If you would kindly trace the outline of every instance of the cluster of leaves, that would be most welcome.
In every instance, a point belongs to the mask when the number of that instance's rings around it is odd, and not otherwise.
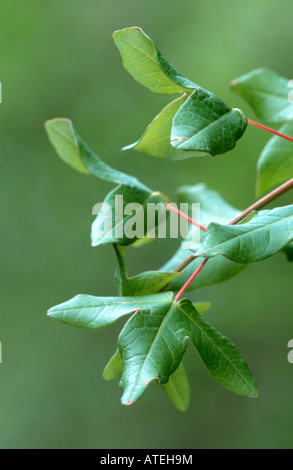
[[[112,232],[104,237],[95,229],[101,222],[99,213],[92,226],[92,245],[113,244],[118,262],[115,278],[118,292],[118,297],[98,297],[90,295],[80,295],[49,310],[48,315],[61,322],[78,328],[97,329],[103,328],[130,314],[119,336],[117,350],[104,369],[104,379],[109,380],[121,377],[120,386],[123,390],[122,403],[128,405],[140,398],[151,382],[157,381],[178,409],[187,410],[189,399],[189,384],[181,361],[190,339],[210,375],[231,391],[249,397],[256,397],[258,393],[255,381],[240,353],[232,342],[208,324],[204,318],[210,303],[192,303],[186,299],[176,299],[173,294],[180,290],[205,258],[211,258],[201,273],[187,289],[194,290],[222,282],[239,273],[252,262],[263,260],[282,250],[286,250],[288,258],[292,260],[293,220],[293,205],[256,212],[236,225],[227,224],[242,212],[229,205],[219,194],[202,184],[181,187],[178,191],[178,202],[201,203],[201,223],[207,226],[200,243],[192,252],[181,247],[160,270],[144,272],[133,277],[128,276],[125,255],[126,246],[143,242],[137,238],[118,237],[114,235],[129,222],[131,213],[118,220],[115,213],[115,195],[123,195],[124,207],[131,202],[140,203],[146,215],[146,205],[150,202],[169,202],[168,197],[150,189],[135,178],[112,168],[101,160],[85,143],[77,133],[69,119],[53,119],[45,124],[48,136],[58,155],[76,170],[116,184],[115,188],[104,199],[112,209]],[[137,81],[157,93],[182,95],[161,111],[148,127],[139,141],[127,147],[155,156],[170,158],[184,158],[192,156],[221,154],[233,149],[247,127],[247,119],[241,110],[232,108],[215,95],[187,79],[163,57],[151,39],[140,28],[134,27],[115,32],[113,36],[125,68]],[[235,89],[243,95],[266,120],[277,115],[289,125],[293,115],[293,105],[279,101],[284,91],[284,80],[267,71],[258,71],[233,82]],[[292,176],[293,162],[291,149],[291,167],[288,154],[284,159],[288,164],[281,163],[278,178],[260,170],[259,187],[263,191]],[[261,161],[268,160],[273,153],[285,155],[289,143],[279,150],[280,141],[274,138]],[[176,269],[192,253],[194,257],[184,271]]]
[[[289,80],[268,69],[257,69],[233,81],[232,84],[233,89],[238,93],[249,103],[256,114],[264,123],[271,125],[281,125],[280,132],[293,137],[293,103],[289,101],[290,85]],[[291,142],[274,136],[271,139],[264,148],[260,156],[257,166],[257,196],[261,196],[272,188],[284,182],[293,176],[293,147]]]

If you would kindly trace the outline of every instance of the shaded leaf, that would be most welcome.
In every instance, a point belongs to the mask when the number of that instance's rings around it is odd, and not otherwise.
[[[204,225],[208,225],[212,222],[226,223],[236,217],[241,211],[229,205],[218,192],[210,189],[204,184],[189,186],[182,186],[177,192],[179,203],[200,203],[200,222]],[[188,292],[223,282],[243,271],[246,266],[235,263],[221,256],[210,260],[200,274],[188,288]],[[174,280],[170,285],[170,290],[179,291],[185,283],[200,265],[203,260],[195,259],[192,263],[187,266],[180,278]],[[173,257],[160,269],[164,271],[171,271],[178,267],[192,252],[185,249],[179,248]]]
[[[115,249],[118,260],[118,266],[115,273],[115,279],[119,295],[124,296],[134,296],[154,294],[159,292],[168,285],[171,281],[180,276],[180,273],[156,271],[148,271],[132,277],[128,277],[126,262],[124,256],[124,247],[115,244]]]
[[[261,68],[263,69],[257,69],[236,79],[232,83],[233,89],[245,99],[251,106],[260,119],[272,123],[282,123],[293,118],[293,104],[289,102],[288,96],[291,90],[288,79],[282,77],[272,70]]]
[[[252,210],[248,215],[241,220],[238,224],[241,225],[245,224],[252,220],[253,218],[257,213],[257,211],[256,210]]]
[[[155,93],[164,94],[176,94],[183,93],[197,86],[186,78],[177,70],[161,55],[153,41],[143,32],[141,28],[133,27],[124,29],[113,32],[113,38],[121,56],[125,69],[132,75],[135,80]]]
[[[70,300],[51,308],[48,312],[49,316],[61,322],[78,328],[95,329],[103,328],[113,323],[123,316],[139,311],[151,313],[163,305],[166,307],[172,302],[173,294],[169,292],[151,296],[129,297],[98,297],[82,294],[75,297]]]
[[[187,411],[189,404],[190,394],[190,390],[188,378],[185,371],[182,361],[179,366],[174,373],[170,376],[169,381],[165,384],[160,384],[163,389],[171,401],[179,410],[183,412]]]
[[[131,317],[124,327],[119,337],[119,347],[123,365],[123,374],[119,385],[123,390],[122,403],[128,405],[140,398],[152,381],[159,380],[162,384],[167,383],[169,378],[176,370],[180,363],[187,346],[187,339],[190,338],[211,376],[229,389],[245,396],[258,396],[255,382],[245,362],[234,345],[213,328],[206,324],[197,312],[189,300],[183,300],[167,306],[163,305],[147,316],[140,311]]]
[[[167,105],[154,119],[149,125],[140,139],[135,143],[123,148],[122,150],[134,149],[155,157],[160,157],[164,158],[177,159],[187,158],[186,152],[179,151],[172,146],[170,142],[171,134],[171,129],[174,116],[180,107],[187,99],[188,95],[185,94]]]
[[[211,257],[219,255],[223,255],[233,261],[240,263],[249,263],[265,259],[273,255],[284,248],[289,242],[293,240],[293,206],[292,205],[268,210],[264,210],[257,213],[250,221],[243,225],[222,225],[214,223],[210,223],[203,242],[196,254],[198,256]]]
[[[187,411],[189,403],[190,391],[188,379],[184,368],[182,362],[175,372],[170,376],[169,381],[165,384],[159,384],[175,407],[182,411]],[[122,358],[118,349],[106,366],[104,370],[103,375],[104,380],[108,381],[120,378],[122,374]]]
[[[171,144],[177,149],[189,151],[197,151],[199,156],[209,154],[213,156],[227,152],[235,147],[237,140],[242,136],[246,129],[247,125],[247,119],[241,110],[232,108],[215,95],[203,89],[197,89],[190,95],[185,103],[180,108],[174,117],[171,135]]]
[[[187,289],[187,293],[193,291],[224,282],[242,272],[246,267],[246,265],[233,262],[223,256],[219,256],[209,260],[205,267]],[[172,281],[169,286],[169,290],[175,291],[179,291],[186,282],[200,265],[202,263],[202,259],[196,257],[184,270],[180,277]],[[180,248],[175,254],[161,269],[169,271],[177,267],[192,253],[188,250],[184,250]]]
[[[261,196],[273,188],[283,183],[293,177],[293,143],[274,135],[270,140],[261,153],[257,166],[257,195]],[[285,124],[280,130],[280,132],[293,137],[293,121],[292,121]]]
[[[122,374],[122,361],[121,356],[119,350],[117,350],[113,356],[111,358],[105,367],[104,371],[103,372],[103,376],[104,380],[109,381],[120,378]]]

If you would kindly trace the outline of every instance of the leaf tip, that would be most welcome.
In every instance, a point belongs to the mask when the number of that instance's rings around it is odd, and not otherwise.
[[[45,128],[48,128],[51,124],[55,124],[57,122],[63,121],[61,122],[67,122],[68,125],[72,125],[72,121],[68,118],[62,117],[56,117],[58,118],[53,118],[45,121],[44,124]]]
[[[122,34],[130,30],[137,30],[142,33],[143,33],[142,29],[140,27],[136,26],[130,26],[132,27],[128,27],[116,30],[112,33],[112,38],[114,39],[117,35]]]
[[[249,396],[249,398],[255,399],[259,397],[260,394],[258,389],[256,387],[255,389]]]
[[[138,308],[136,308],[132,310],[131,313],[133,313],[133,314],[138,312],[142,309]]]

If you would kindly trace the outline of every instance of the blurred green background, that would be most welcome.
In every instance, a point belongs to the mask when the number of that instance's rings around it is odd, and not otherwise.
[[[250,128],[235,150],[224,156],[171,163],[129,151],[121,154],[120,148],[136,140],[150,121],[170,98],[153,94],[138,84],[125,72],[111,38],[113,30],[138,25],[155,40],[163,54],[188,77],[255,117],[242,100],[230,91],[229,84],[232,79],[257,67],[270,67],[289,79],[293,75],[291,55],[292,33],[292,1],[183,0],[179,3],[168,0],[95,0],[1,1],[0,33],[1,53],[0,79],[3,87],[3,102],[0,106],[0,134],[1,288],[0,339],[3,350],[3,362],[0,366],[0,448],[147,448],[151,449],[220,448],[291,448],[293,443],[293,366],[287,362],[288,342],[293,336],[292,307],[292,268],[282,254],[252,266],[239,276],[222,285],[191,294],[190,299],[209,300],[214,303],[206,319],[235,342],[246,359],[259,384],[260,398],[250,400],[232,394],[210,379],[192,348],[187,351],[184,362],[191,381],[191,404],[188,413],[182,414],[175,409],[156,384],[152,385],[143,398],[132,407],[122,407],[119,402],[121,393],[117,382],[105,383],[101,376],[104,366],[115,349],[117,337],[123,321],[104,331],[93,332],[78,330],[58,324],[46,317],[46,309],[79,293],[116,295],[113,277],[115,262],[112,247],[91,248],[90,240],[91,209],[113,186],[75,172],[60,161],[47,141],[43,126],[44,120],[58,116],[71,118],[79,132],[94,150],[111,165],[137,176],[146,184],[173,197],[177,186],[202,182],[219,191],[236,207],[243,208],[254,201],[256,160],[268,137],[264,132]],[[175,242],[161,242],[139,249],[129,248],[127,252],[131,274],[161,266],[177,246]],[[293,202],[288,194],[279,203]]]

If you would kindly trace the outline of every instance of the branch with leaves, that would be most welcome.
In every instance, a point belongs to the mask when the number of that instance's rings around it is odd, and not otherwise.
[[[265,124],[257,123],[247,118],[240,109],[231,107],[214,94],[186,78],[165,59],[151,39],[140,28],[134,27],[114,32],[113,37],[126,70],[140,83],[155,93],[180,95],[160,112],[149,125],[139,140],[122,150],[134,149],[152,156],[173,159],[204,156],[215,156],[233,150],[249,124],[275,134],[264,148],[257,165],[257,195],[263,197],[244,211],[236,209],[226,202],[221,195],[202,184],[180,187],[177,193],[179,203],[199,203],[201,208],[201,222],[193,220],[191,214],[185,214],[174,208],[167,196],[146,186],[134,177],[110,167],[93,152],[76,132],[70,120],[64,118],[47,121],[45,125],[49,139],[61,159],[78,171],[117,184],[104,200],[112,209],[112,233],[106,237],[97,231],[102,216],[98,214],[92,226],[91,237],[93,246],[113,244],[118,264],[115,275],[118,297],[79,295],[49,310],[48,315],[64,324],[87,329],[101,329],[124,317],[129,316],[118,338],[117,350],[104,369],[104,380],[120,379],[120,386],[123,391],[122,404],[130,405],[140,398],[152,382],[156,381],[179,410],[186,411],[189,400],[189,385],[182,361],[188,342],[192,343],[210,375],[229,390],[247,397],[255,397],[259,394],[255,381],[246,363],[234,344],[205,321],[204,316],[210,307],[210,303],[193,303],[182,296],[188,292],[223,282],[238,274],[252,263],[261,261],[280,252],[285,252],[289,261],[293,260],[293,205],[263,209],[267,205],[293,187],[293,104],[288,101],[289,81],[267,69],[256,70],[232,82],[233,89],[245,99]],[[159,269],[141,273],[133,277],[128,276],[125,254],[127,246],[142,243],[138,237],[130,238],[117,236],[114,228],[123,228],[129,220],[128,214],[118,220],[115,213],[115,199],[116,195],[123,196],[123,208],[130,203],[140,203],[145,214],[148,202],[160,203],[187,220],[191,227],[201,230],[200,244],[189,250],[180,247],[167,263]],[[278,131],[266,124],[282,126]],[[143,241],[147,241],[148,232],[145,228]],[[151,229],[156,233],[157,221]]]

